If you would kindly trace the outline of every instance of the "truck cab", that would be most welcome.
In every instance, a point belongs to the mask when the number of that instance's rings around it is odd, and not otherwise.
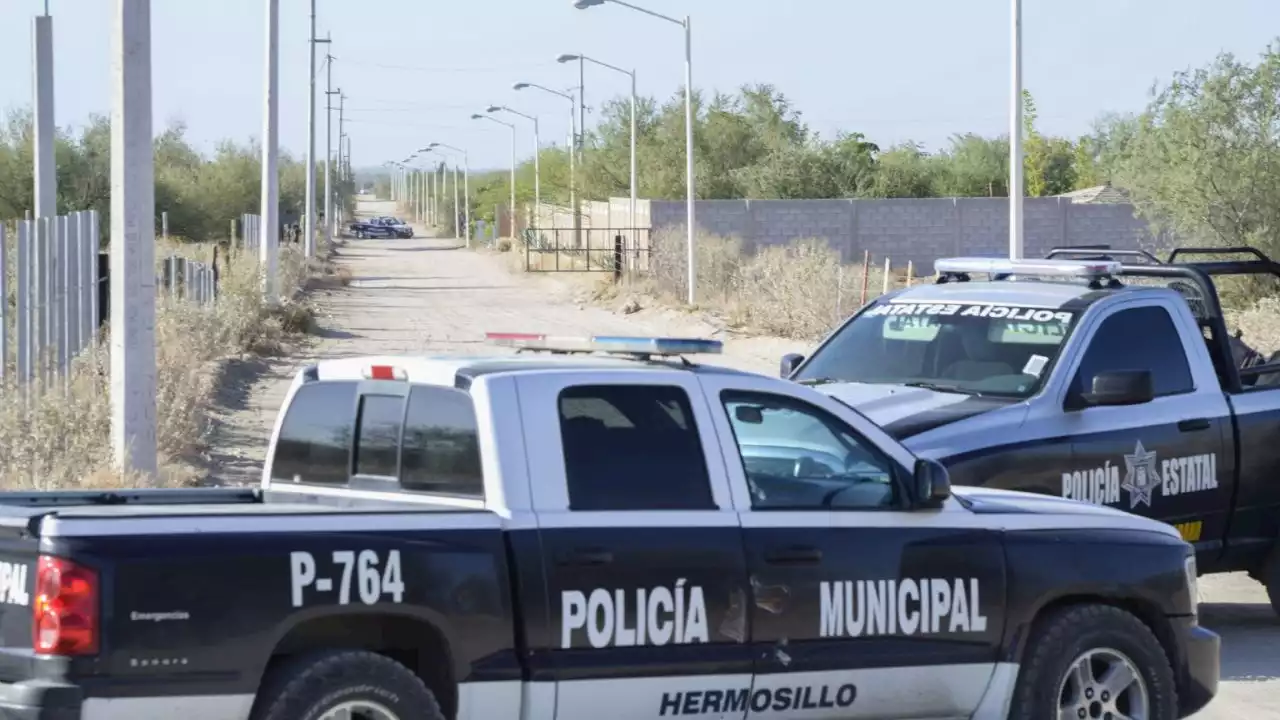
[[[1280,385],[1271,384],[1280,365],[1262,363],[1240,368],[1237,340],[1228,334],[1213,278],[1279,277],[1280,266],[1251,249],[1247,260],[1184,261],[1185,249],[1162,261],[1146,253],[1104,255],[1095,250],[1059,250],[1046,260],[1004,261],[974,258],[940,259],[938,281],[889,294],[869,304],[829,336],[809,358],[786,357],[783,373],[862,411],[917,453],[946,464],[955,483],[1025,491],[1113,507],[1173,524],[1196,547],[1200,572],[1251,571],[1274,591],[1280,487],[1280,454],[1272,448],[1280,432]],[[1190,249],[1219,255],[1243,251]],[[1092,259],[1066,259],[1071,255],[1092,254]]]
[[[0,607],[0,716],[23,718],[199,717],[220,720],[288,720],[353,716],[383,720],[596,720],[652,720],[687,715],[750,720],[769,718],[1039,718],[1095,712],[1173,720],[1203,708],[1217,690],[1219,639],[1199,625],[1192,548],[1165,524],[1104,507],[978,487],[954,492],[940,463],[919,458],[856,410],[805,385],[690,361],[720,350],[717,342],[692,339],[598,337],[576,341],[498,332],[489,339],[518,353],[480,357],[363,357],[325,361],[298,372],[278,418],[259,488],[0,495],[0,573],[19,578]]]

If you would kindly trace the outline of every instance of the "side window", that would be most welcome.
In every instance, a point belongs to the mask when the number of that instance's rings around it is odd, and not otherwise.
[[[388,477],[396,477],[400,434],[404,416],[404,398],[397,396],[368,394],[362,397],[358,420],[358,440],[356,446],[354,468],[357,475]]]
[[[879,509],[896,507],[898,498],[892,461],[836,417],[803,401],[766,393],[727,391],[720,396],[731,425],[751,494],[753,510],[784,510]]]
[[[483,497],[483,484],[477,424],[471,397],[466,393],[452,388],[417,386],[411,390],[403,440],[403,451],[401,463],[401,486],[406,490]]]
[[[715,510],[703,448],[687,395],[680,387],[647,385],[600,385],[565,388],[558,399],[559,417],[571,510],[582,511],[639,510]]]
[[[1072,393],[1077,394],[1089,391],[1095,374],[1106,371],[1151,369],[1155,396],[1173,395],[1193,391],[1194,387],[1185,349],[1178,331],[1166,309],[1158,306],[1147,306],[1119,311],[1106,318],[1096,330],[1083,357],[1072,384]]]
[[[272,479],[278,481],[333,485],[346,485],[354,426],[353,422],[357,383],[342,381],[307,383],[299,388],[286,411],[272,464]]]

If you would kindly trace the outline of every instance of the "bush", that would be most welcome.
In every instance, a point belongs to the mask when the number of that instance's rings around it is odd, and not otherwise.
[[[180,485],[189,483],[196,475],[187,461],[202,448],[210,428],[209,416],[217,379],[217,360],[245,352],[268,354],[278,351],[288,334],[304,330],[311,312],[299,293],[312,270],[293,246],[280,246],[280,286],[285,296],[276,308],[268,308],[261,297],[257,259],[247,254],[235,254],[222,261],[218,303],[203,307],[160,294],[156,307],[157,423],[161,471],[158,479],[120,478],[114,470],[111,447],[108,345],[106,329],[97,342],[75,359],[71,371],[23,403],[23,389],[12,382],[0,387],[0,484],[6,489],[39,489],[96,487],[126,484]],[[212,255],[212,245],[184,245],[177,252],[189,258],[207,259]],[[157,260],[169,254],[169,250],[157,248]]]
[[[806,340],[817,339],[860,307],[865,276],[867,301],[882,293],[885,279],[882,267],[870,267],[866,273],[861,264],[841,264],[839,254],[820,239],[799,239],[786,245],[765,247],[753,254],[746,253],[740,239],[699,233],[695,240],[698,304],[724,316],[732,324],[761,333]],[[650,280],[659,294],[681,300],[687,297],[687,257],[685,229],[668,227],[654,233],[651,244]],[[889,278],[891,288],[902,284],[906,278],[894,275]]]

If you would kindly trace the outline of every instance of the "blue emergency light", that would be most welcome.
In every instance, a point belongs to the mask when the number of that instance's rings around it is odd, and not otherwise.
[[[486,334],[486,340],[492,344],[521,349],[570,353],[611,353],[649,356],[653,355],[664,356],[692,354],[721,354],[724,344],[716,340],[689,338],[621,336],[557,337],[540,334],[491,332]]]

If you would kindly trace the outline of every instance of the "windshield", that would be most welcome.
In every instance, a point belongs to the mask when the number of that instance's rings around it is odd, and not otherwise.
[[[793,379],[799,381],[915,385],[951,392],[1024,398],[1034,393],[1058,354],[1073,325],[1077,313],[1063,310],[992,303],[919,303],[892,300],[877,302],[842,328],[814,354]]]

